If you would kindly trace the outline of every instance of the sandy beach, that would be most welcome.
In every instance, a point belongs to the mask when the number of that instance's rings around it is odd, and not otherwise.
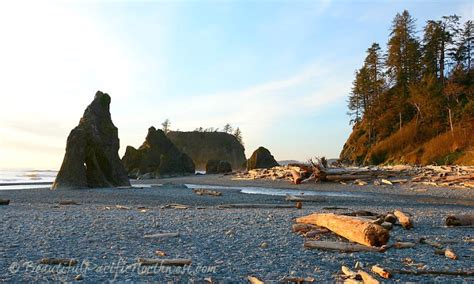
[[[338,281],[341,265],[352,267],[358,262],[368,269],[376,263],[393,270],[420,269],[442,271],[472,271],[472,234],[473,228],[444,228],[444,220],[447,215],[472,213],[474,193],[466,189],[431,188],[426,186],[362,186],[325,183],[298,185],[292,185],[284,181],[244,180],[232,180],[232,176],[214,175],[202,175],[158,180],[134,181],[135,188],[122,189],[50,190],[46,188],[0,191],[0,198],[12,200],[9,206],[0,206],[2,228],[0,254],[0,281],[18,282],[23,281],[135,281],[146,282],[165,281],[206,283],[210,280],[220,282],[244,282],[250,274],[268,282],[277,282],[287,277],[311,277],[318,281]],[[407,249],[390,249],[383,253],[368,252],[346,253],[304,249],[303,244],[304,238],[292,232],[293,219],[314,212],[347,212],[362,210],[384,213],[396,209],[402,209],[413,214],[415,228],[407,231],[396,225],[390,232],[390,243],[397,241],[414,242],[417,246]],[[304,203],[302,208],[218,209],[217,205],[238,203],[261,204],[293,204],[280,195],[247,194],[240,191],[249,188],[258,192],[260,188],[270,188],[281,194],[285,189],[309,192],[325,197],[325,201]],[[164,266],[137,266],[137,258],[184,258],[192,260],[192,264],[184,267]],[[426,275],[393,274],[394,281],[451,280],[473,280],[472,276]],[[418,242],[420,238],[436,241],[453,249],[458,255],[458,261],[435,254],[433,247]],[[166,183],[196,185],[191,187],[209,188],[222,192],[222,196],[197,196],[190,188],[179,188]],[[38,264],[44,257],[76,259],[79,263],[70,267]],[[147,235],[172,232],[180,236],[168,238],[146,238]],[[165,208],[172,203],[187,205],[187,209]],[[341,238],[331,234],[323,236],[322,240],[337,240]],[[72,200],[80,205],[58,205],[63,200]],[[150,184],[168,184],[161,187],[149,187]],[[166,256],[157,256],[157,251],[165,252]]]

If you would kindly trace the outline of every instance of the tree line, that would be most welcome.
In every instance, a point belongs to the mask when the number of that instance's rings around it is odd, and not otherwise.
[[[234,128],[230,125],[232,124],[226,123],[220,132],[222,132],[230,134],[234,136],[242,146],[243,144],[244,146],[243,141],[242,133],[239,127],[236,127],[234,131]],[[219,132],[219,128],[210,127],[208,128],[199,127],[194,130],[196,132]],[[162,124],[162,129],[164,133],[167,133],[171,131],[171,123],[169,119],[166,119]],[[175,130],[179,132],[179,129]]]
[[[348,103],[350,122],[356,126],[363,123],[369,132],[369,144],[373,144],[399,130],[410,122],[415,124],[420,141],[447,131],[453,131],[454,127],[473,120],[474,116],[473,84],[473,66],[472,57],[474,53],[473,22],[469,20],[463,23],[458,15],[445,16],[438,20],[428,20],[421,32],[417,32],[414,18],[406,10],[394,16],[386,49],[384,52],[378,43],[373,43],[367,50],[367,54],[361,68],[356,71]]]

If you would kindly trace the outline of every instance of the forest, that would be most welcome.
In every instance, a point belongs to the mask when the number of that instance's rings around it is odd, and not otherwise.
[[[372,43],[368,49],[362,67],[355,72],[355,77],[348,101],[348,112],[353,130],[340,155],[341,161],[357,164],[383,164],[398,163],[421,164],[474,164],[473,148],[474,126],[473,73],[473,22],[469,20],[463,22],[460,16],[454,15],[444,16],[440,19],[427,21],[422,29],[417,28],[415,19],[406,10],[394,16],[385,52],[378,43]]]

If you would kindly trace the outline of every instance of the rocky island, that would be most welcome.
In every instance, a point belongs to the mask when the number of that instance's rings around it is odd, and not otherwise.
[[[98,90],[93,101],[86,109],[83,116],[80,120],[79,125],[72,130],[67,139],[66,151],[63,162],[51,189],[94,188],[99,188],[123,186],[129,186],[130,184],[126,171],[118,155],[119,146],[118,130],[112,122],[110,111],[110,107],[111,99],[109,95]]]

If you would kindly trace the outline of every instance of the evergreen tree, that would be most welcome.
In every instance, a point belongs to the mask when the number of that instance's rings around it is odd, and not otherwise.
[[[169,132],[170,130],[171,123],[169,119],[166,119],[162,124],[162,129],[165,134]]]
[[[442,33],[441,22],[437,21],[428,21],[424,29],[423,44],[423,74],[426,76],[433,75],[439,78],[439,74],[440,68],[439,66],[441,50],[440,50],[442,38]]]
[[[242,133],[239,127],[238,126],[235,130],[233,135],[234,135],[238,142],[242,145],[244,145],[242,135]]]
[[[228,122],[223,128],[223,132],[228,133],[232,133],[233,129],[232,127]]]
[[[415,82],[419,79],[420,71],[420,57],[419,44],[415,36],[415,21],[411,16],[408,11],[405,10],[402,14],[397,14],[393,21],[391,35],[388,44],[388,51],[386,63],[388,74],[393,84],[398,90],[399,95],[406,98],[408,95],[408,87],[410,83]]]
[[[473,22],[470,20],[465,23],[463,28],[459,30],[457,38],[453,42],[453,47],[449,51],[449,58],[453,61],[455,65],[454,69],[462,69],[469,70],[474,68],[472,60],[472,56],[474,53],[474,27]]]

